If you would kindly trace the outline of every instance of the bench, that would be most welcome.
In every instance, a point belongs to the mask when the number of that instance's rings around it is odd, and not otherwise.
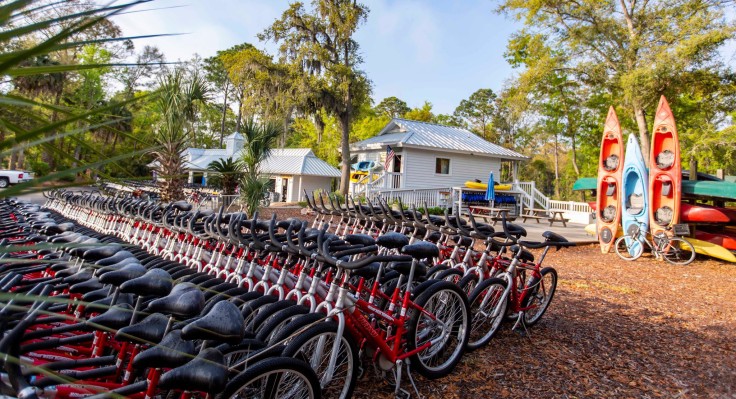
[[[524,214],[526,215],[522,215],[522,222],[526,222],[527,219],[535,219],[539,224],[539,220],[543,219],[547,219],[549,217],[545,216],[530,215]]]

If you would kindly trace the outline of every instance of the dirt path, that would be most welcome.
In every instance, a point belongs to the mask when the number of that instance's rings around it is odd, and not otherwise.
[[[457,370],[448,377],[434,381],[417,380],[421,394],[429,398],[573,398],[608,397],[627,398],[684,397],[723,398],[736,397],[736,265],[700,259],[687,267],[677,267],[647,259],[631,263],[620,260],[613,254],[601,255],[597,247],[589,246],[551,253],[545,264],[555,266],[559,273],[558,290],[550,309],[528,338],[510,331],[510,326],[505,326],[489,347],[466,355]],[[389,387],[370,372],[359,383],[356,398],[392,397]]]

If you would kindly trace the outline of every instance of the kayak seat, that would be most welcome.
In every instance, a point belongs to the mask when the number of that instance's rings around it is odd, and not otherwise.
[[[675,161],[675,154],[670,150],[665,150],[661,152],[656,156],[656,162],[657,166],[661,169],[668,169],[672,167]]]
[[[662,206],[656,210],[655,215],[655,219],[660,226],[665,226],[669,225],[672,221],[674,212],[672,208],[668,206]]]
[[[616,187],[615,183],[608,183],[607,186],[606,192],[606,196],[610,196],[608,197],[614,196],[616,191]]]
[[[618,155],[612,154],[613,155],[609,155],[604,161],[603,164],[603,168],[607,171],[613,171],[617,169],[619,165],[620,160]]]
[[[643,209],[644,205],[644,201],[643,194],[632,194],[628,196],[627,212],[630,214],[636,214],[640,213]]]
[[[601,212],[601,218],[604,222],[609,223],[613,221],[615,217],[616,213],[616,208],[612,205],[608,205],[608,206],[604,208]]]

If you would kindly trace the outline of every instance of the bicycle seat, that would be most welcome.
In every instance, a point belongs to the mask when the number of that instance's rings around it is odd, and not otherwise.
[[[124,327],[118,330],[115,335],[115,340],[134,343],[153,344],[158,344],[163,338],[164,332],[168,323],[168,318],[160,313],[153,313],[138,323]]]
[[[149,368],[172,368],[177,367],[191,360],[195,352],[194,342],[181,339],[181,330],[174,330],[165,335],[159,344],[143,351],[136,355],[133,361],[133,366],[140,369]]]
[[[172,315],[183,319],[187,319],[198,315],[204,307],[204,295],[194,284],[188,283],[180,283],[173,288],[169,295],[163,298],[157,299],[149,303],[147,309],[151,312],[159,312]]]
[[[432,231],[432,232],[424,237],[425,240],[429,242],[434,243],[436,244],[441,238],[442,234],[440,232],[436,231]]]
[[[175,389],[179,390],[204,392],[212,396],[222,391],[225,387],[225,383],[227,382],[228,370],[224,365],[224,359],[222,353],[218,350],[214,348],[209,348],[202,351],[191,361],[182,366],[173,369],[163,374],[159,381],[158,388],[166,390]]]
[[[81,256],[84,259],[88,261],[97,261],[106,258],[108,258],[116,254],[117,252],[122,250],[121,246],[117,244],[109,244],[104,246],[88,250],[84,252]]]
[[[368,246],[376,244],[376,240],[370,236],[365,234],[349,234],[344,237],[344,240],[353,245],[359,245]]]
[[[516,224],[510,223],[506,223],[507,232],[511,235],[519,237],[526,237],[527,233],[527,231],[521,226]]]
[[[243,339],[244,331],[244,319],[239,308],[232,303],[227,301],[221,301],[216,303],[210,311],[203,317],[185,326],[182,330],[182,338],[189,340],[213,340],[218,342],[234,344],[238,343]]]
[[[108,296],[105,298],[100,299],[92,302],[87,305],[84,310],[84,313],[87,314],[95,312],[102,312],[107,310],[111,308],[113,296]],[[128,294],[119,295],[116,306],[121,306],[125,304],[130,305],[134,302],[132,295]]]
[[[187,212],[191,210],[192,209],[192,205],[185,201],[178,201],[171,204],[172,207],[180,211]]]
[[[567,239],[560,235],[551,231],[546,231],[541,235],[548,241],[563,243],[565,243],[569,242]]]
[[[117,287],[130,280],[140,277],[146,273],[147,269],[141,265],[136,263],[131,263],[117,270],[106,273],[99,277],[100,282],[104,284],[110,284]]]
[[[103,288],[103,284],[95,277],[91,277],[89,280],[81,282],[75,284],[70,286],[69,291],[70,293],[83,294],[97,290]]]
[[[410,274],[412,262],[407,261],[405,262],[393,262],[389,264],[389,269],[393,270],[403,275],[407,276]],[[426,275],[427,269],[426,264],[422,262],[418,262],[415,271],[414,275],[415,279]]]
[[[96,261],[95,264],[102,266],[106,266],[115,264],[120,262],[128,258],[135,258],[134,254],[126,250],[121,250],[116,253],[112,256]]]
[[[86,326],[96,329],[98,325],[113,330],[117,330],[130,324],[133,313],[132,305],[127,304],[121,304],[110,307],[107,311],[97,316],[91,318],[85,322]]]
[[[431,243],[424,241],[419,241],[419,242],[405,246],[401,250],[402,253],[411,256],[416,259],[434,258],[439,256],[439,248],[435,245]]]
[[[172,291],[173,285],[173,281],[171,275],[166,271],[162,269],[151,269],[144,274],[136,278],[123,282],[120,286],[120,291],[124,293],[131,293],[140,296],[147,296],[151,295],[158,296],[163,296],[167,295]]]
[[[72,285],[86,281],[92,278],[93,274],[92,270],[87,269],[83,269],[79,271],[62,279],[63,282]]]
[[[527,250],[522,248],[518,245],[515,244],[510,247],[510,249],[513,253],[517,253],[521,248],[521,252],[519,256],[519,260],[524,262],[533,263],[534,261],[534,255],[530,252]]]
[[[96,276],[99,277],[107,273],[114,271],[119,270],[127,265],[132,264],[139,264],[138,258],[130,257],[117,263],[99,268],[95,273]]]
[[[69,243],[83,236],[82,235],[81,233],[72,233],[70,234],[64,234],[55,236],[50,238],[49,241],[53,243],[57,243],[61,244],[65,243]]]
[[[378,237],[376,241],[378,245],[386,248],[393,249],[401,248],[409,244],[409,239],[406,235],[394,232],[390,232],[385,234]]]
[[[471,238],[460,235],[454,235],[450,238],[459,246],[464,247],[468,247],[472,245],[473,244],[473,240]]]
[[[352,272],[353,276],[361,277],[367,279],[376,277],[380,268],[380,264],[377,262],[373,262]]]
[[[62,233],[68,231],[72,231],[76,226],[72,223],[61,223],[59,224],[52,224],[43,228],[44,233],[50,235],[54,235]]]
[[[85,292],[82,296],[82,300],[86,302],[91,302],[106,298],[108,297],[110,290],[108,287],[102,287],[92,291]]]

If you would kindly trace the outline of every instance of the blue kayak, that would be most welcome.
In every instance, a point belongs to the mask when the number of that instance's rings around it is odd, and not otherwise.
[[[648,231],[649,225],[648,208],[649,204],[648,199],[648,173],[639,144],[634,134],[631,134],[628,139],[625,151],[625,158],[622,178],[623,194],[621,200],[623,204],[622,221],[623,230],[627,236],[638,226],[641,225],[642,233]],[[638,250],[637,246],[643,244],[635,242],[633,246],[629,237],[626,240],[631,249],[632,255]]]

